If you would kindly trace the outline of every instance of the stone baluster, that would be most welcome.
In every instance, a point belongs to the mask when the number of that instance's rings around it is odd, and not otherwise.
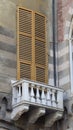
[[[39,86],[37,86],[36,97],[36,102],[39,103],[40,103],[40,97],[39,90]]]
[[[23,82],[22,85],[22,100],[29,101],[29,83],[25,82]]]
[[[19,84],[19,99],[21,96],[21,86]]]
[[[35,100],[34,95],[35,97],[34,90],[34,84],[31,84],[31,91],[30,95],[31,99],[31,102],[35,102]]]
[[[20,85],[18,85],[17,88],[17,102],[20,102],[20,98],[21,94],[20,89]]]
[[[49,89],[47,89],[47,97],[46,95],[47,105],[50,106],[51,106],[51,98],[50,94],[51,94]]]
[[[13,96],[12,101],[12,105],[16,104],[17,102],[17,92],[16,88],[17,86],[13,87],[12,90]]]
[[[55,107],[56,107],[57,103],[56,105],[56,101],[55,92],[57,91],[53,90],[52,91],[52,106]]]
[[[57,94],[57,107],[61,109],[63,109],[63,91],[59,91],[58,89]]]
[[[46,105],[46,99],[44,91],[44,89],[43,87],[41,91],[42,91],[41,97],[42,103],[42,104]]]

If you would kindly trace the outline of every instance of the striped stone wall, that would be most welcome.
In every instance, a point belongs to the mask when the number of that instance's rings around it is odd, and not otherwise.
[[[48,58],[49,62],[49,68],[48,66],[49,74],[49,85],[54,86],[54,69],[53,56],[54,58],[53,53],[53,42],[50,43],[49,52],[49,60]]]
[[[65,90],[66,90],[70,88],[70,68],[69,55],[69,43],[67,42],[63,42],[59,44],[58,47],[58,69],[59,83],[59,87],[64,89]]]
[[[13,31],[10,30],[4,27],[0,26],[0,91],[9,92],[10,90],[10,83],[11,79],[16,78],[16,48],[15,44],[14,35]]]
[[[53,80],[54,82],[53,75],[53,58],[52,41],[52,1],[50,0],[44,0],[46,1],[40,0],[34,0],[33,2],[28,0],[4,0],[0,1],[0,91],[3,92],[9,93],[11,90],[11,84],[10,86],[11,79],[16,79],[16,70],[17,72],[16,65],[17,61],[16,56],[16,16],[17,6],[22,6],[29,9],[34,10],[43,14],[47,17],[47,22],[46,20],[47,27],[47,31],[46,29],[47,35],[47,41],[48,47],[50,51],[48,51],[49,61],[49,77],[48,81],[50,85],[54,85]]]
[[[72,65],[71,59],[72,61],[71,56],[71,52],[70,48],[71,50],[70,46],[70,42],[71,36],[70,37],[71,33],[70,35],[71,31],[70,33],[72,24],[73,12],[73,2],[69,3],[72,5],[69,5],[69,8],[67,17],[65,21],[64,35],[64,41],[68,43],[69,49],[68,54],[69,52],[69,75],[70,87],[69,88],[72,95],[73,93],[73,88],[72,81],[73,83],[72,78],[72,72],[71,63]],[[69,95],[70,97],[70,94]]]
[[[73,7],[73,2],[70,0],[65,1],[63,0],[59,0],[59,4],[58,2],[59,5],[61,1],[60,11],[59,9],[58,14],[58,20],[59,18],[58,22],[59,20],[58,25],[58,31],[60,27],[61,27],[61,28],[58,34],[58,69],[59,83],[59,87],[60,87],[67,91],[68,90],[71,88],[70,69],[70,57],[69,42],[69,38],[70,26],[73,13],[72,9]]]

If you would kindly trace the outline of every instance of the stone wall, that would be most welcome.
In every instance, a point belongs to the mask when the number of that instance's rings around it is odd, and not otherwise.
[[[73,87],[72,85],[71,87],[71,80],[70,67],[70,55],[69,40],[70,27],[72,18],[73,16],[73,1],[71,0],[58,0],[58,4],[57,2],[58,6],[58,69],[59,83],[59,87],[61,87],[65,90],[64,101],[64,107],[65,105],[64,112],[64,118],[60,121],[58,126],[59,130],[60,130],[60,127],[63,130],[73,130],[73,113],[72,109],[73,99],[73,94],[71,92],[71,88],[72,86]]]
[[[48,51],[49,59],[49,81],[50,85],[54,85],[53,74],[53,58],[52,44],[52,1],[50,0],[33,0],[35,1],[31,0],[3,0],[1,1],[0,2],[0,91],[3,92],[10,93],[11,89],[11,84],[10,86],[11,79],[16,79],[17,76],[16,71],[17,71],[16,66],[17,66],[16,49],[16,18],[17,6],[22,6],[29,9],[39,12],[43,14],[47,17],[47,41],[48,47],[50,44],[51,49],[52,50]]]
[[[69,15],[70,9],[72,5],[73,7],[73,2],[70,0],[65,0],[67,1],[62,0],[58,0],[57,6],[58,4],[58,11],[57,9],[58,15],[58,71],[59,83],[59,87],[60,87],[67,91],[70,89],[70,59],[69,55],[70,57],[69,50],[69,40],[68,36],[69,37],[70,26],[71,18],[69,23],[67,20],[67,18],[68,20],[70,16]]]

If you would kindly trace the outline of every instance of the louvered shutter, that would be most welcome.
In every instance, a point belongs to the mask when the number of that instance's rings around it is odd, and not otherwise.
[[[35,13],[35,57],[36,71],[36,79],[37,81],[47,83],[48,79],[47,79],[48,77],[47,72],[48,72],[47,69],[48,71],[47,66],[47,54],[46,39],[46,20],[45,16],[38,13]]]
[[[17,30],[18,34],[17,35],[17,41],[18,39],[17,46],[17,50],[18,54],[17,55],[18,57],[17,66],[18,64],[17,68],[18,72],[17,73],[17,79],[24,78],[32,79],[31,78],[31,69],[32,53],[32,11],[27,10],[23,8],[18,8],[17,23],[18,23]]]
[[[42,15],[34,12],[30,10],[25,9],[21,7],[18,8],[17,23],[17,79],[23,78],[27,78],[33,80],[35,80],[41,82],[47,83],[47,77],[48,79],[47,72],[47,60],[46,43],[46,38],[45,21],[45,16]]]

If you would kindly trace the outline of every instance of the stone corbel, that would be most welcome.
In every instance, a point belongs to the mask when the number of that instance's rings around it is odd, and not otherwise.
[[[58,112],[60,111],[56,112],[50,114],[45,117],[45,127],[51,127],[54,123],[56,121],[62,118],[63,114],[63,112]]]
[[[29,113],[28,122],[29,123],[34,124],[37,120],[37,119],[45,114],[45,108],[37,108],[35,109],[31,112]]]
[[[11,119],[15,121],[18,120],[23,113],[28,111],[29,110],[29,106],[28,105],[24,105],[23,103],[23,105],[15,107],[14,109],[13,107],[13,110],[11,114]]]

